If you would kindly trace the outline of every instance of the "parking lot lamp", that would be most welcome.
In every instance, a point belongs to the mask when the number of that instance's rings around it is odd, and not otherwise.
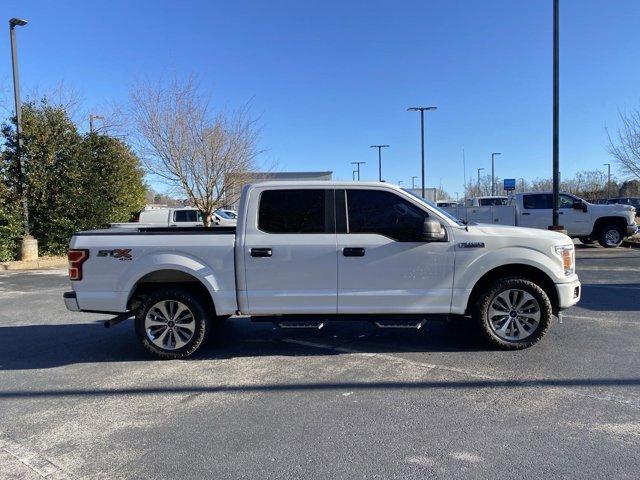
[[[21,260],[28,260],[37,258],[38,254],[37,245],[37,240],[33,239],[30,235],[28,200],[27,196],[25,162],[23,156],[23,147],[20,88],[18,62],[17,46],[15,30],[15,26],[25,26],[28,21],[18,18],[10,18],[9,23],[14,92],[15,111],[16,121],[16,154],[18,159],[20,178],[21,199],[23,210],[23,224],[24,236],[22,240],[20,256]]]
[[[492,176],[491,195],[494,196],[495,194],[495,156],[500,155],[502,154],[498,152],[495,152],[491,154],[492,174]]]
[[[428,107],[411,107],[406,110],[409,111],[420,111],[421,125],[421,161],[422,183],[422,189],[421,196],[425,199],[425,156],[424,133],[424,111],[437,110],[437,106],[430,106]]]
[[[484,168],[478,168],[477,171],[477,180],[478,196],[482,195],[481,194],[480,179],[480,172],[486,169]]]
[[[360,181],[360,166],[361,164],[365,164],[367,162],[361,161],[359,162],[351,162],[351,164],[355,164],[357,167],[357,180]]]
[[[611,198],[611,164],[609,163],[604,163],[603,165],[608,167],[607,183],[606,192],[607,198]]]
[[[371,145],[370,148],[378,148],[379,166],[379,181],[382,182],[381,167],[381,149],[389,147],[389,145]]]

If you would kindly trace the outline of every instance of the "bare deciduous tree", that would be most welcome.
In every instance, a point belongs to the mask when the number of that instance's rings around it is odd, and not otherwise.
[[[138,84],[131,92],[132,108],[131,117],[137,133],[137,141],[147,171],[175,189],[184,193],[189,199],[205,216],[205,224],[209,227],[214,211],[225,204],[231,204],[236,200],[227,196],[232,193],[226,177],[231,175],[237,178],[252,169],[257,155],[257,130],[255,121],[250,118],[247,106],[231,114],[221,112],[211,115],[208,100],[201,93],[193,80],[182,81],[174,80],[166,83],[150,84]]]
[[[640,109],[636,109],[628,113],[619,113],[621,123],[614,141],[608,133],[609,139],[609,146],[608,151],[615,159],[621,169],[626,175],[640,179]]]

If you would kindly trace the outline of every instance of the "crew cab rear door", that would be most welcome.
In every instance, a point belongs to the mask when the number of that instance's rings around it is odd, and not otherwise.
[[[244,237],[245,293],[248,305],[248,313],[254,315],[285,314],[337,314],[337,252],[334,213],[334,190],[317,187],[289,187],[277,188],[269,187],[255,189],[252,194],[258,200],[249,202]]]
[[[395,192],[385,189],[349,187],[345,190],[336,189],[336,220],[338,244],[338,314],[378,313],[382,314],[449,313],[452,299],[454,266],[454,245],[450,230],[446,241],[430,242],[424,241],[421,237],[422,226],[429,213],[420,206]]]

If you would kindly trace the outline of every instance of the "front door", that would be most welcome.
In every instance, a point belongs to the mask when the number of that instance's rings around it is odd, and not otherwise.
[[[450,313],[454,266],[454,246],[448,231],[449,240],[441,242],[424,242],[421,237],[424,219],[430,215],[420,204],[396,193],[374,188],[366,189],[351,188],[344,190],[336,190],[336,220],[338,228],[338,312],[342,314],[374,313]],[[346,217],[345,225],[341,225],[341,217]]]
[[[318,313],[331,314],[337,313],[337,253],[334,214],[334,193],[332,189],[316,188],[266,189],[255,193],[260,196],[257,208],[252,201],[252,208],[258,211],[248,211],[248,218],[258,218],[257,224],[247,223],[245,230],[244,255],[245,259],[246,297],[251,315]]]
[[[573,206],[574,202],[581,200],[577,198],[566,194],[560,194],[559,199],[559,223],[564,226],[567,231],[570,235],[590,235],[592,227],[591,212],[587,209],[586,213],[583,209],[574,209]]]

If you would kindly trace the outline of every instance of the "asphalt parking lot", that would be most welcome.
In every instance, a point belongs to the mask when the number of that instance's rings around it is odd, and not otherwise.
[[[69,288],[64,271],[55,270],[0,274],[0,479],[76,478],[263,478],[550,478],[638,478],[640,466],[640,250],[577,247],[577,269],[584,286],[581,304],[567,311],[563,324],[554,324],[546,338],[535,347],[518,353],[482,349],[465,321],[433,322],[419,331],[379,330],[365,323],[329,326],[319,331],[277,330],[269,324],[252,324],[245,320],[232,322],[189,361],[158,361],[149,359],[138,345],[129,322],[108,330],[100,324],[107,316],[66,312],[60,294]]]

